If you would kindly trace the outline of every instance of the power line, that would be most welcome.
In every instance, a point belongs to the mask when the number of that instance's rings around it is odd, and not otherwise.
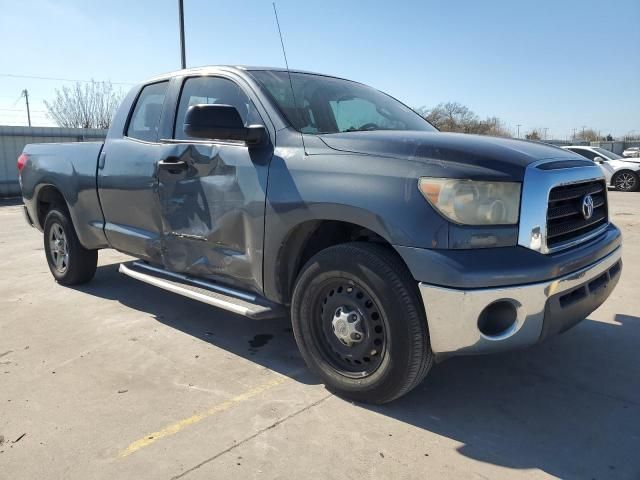
[[[77,79],[62,78],[27,75],[14,74],[0,73],[0,77],[18,78],[31,79],[42,80],[57,81],[78,82],[87,83],[100,82],[95,80]],[[118,82],[108,81],[109,83],[119,85],[133,85],[136,83],[124,82]]]
[[[24,112],[24,109],[22,108],[0,108],[0,111],[19,112]],[[31,112],[41,112],[46,113],[46,111],[44,110],[35,110],[31,109]]]
[[[13,102],[12,107],[16,106],[18,102],[19,102],[22,97],[22,92],[21,92],[17,99]]]
[[[13,113],[8,115],[6,114],[0,114],[0,119],[5,118],[27,118],[26,111],[22,113]],[[33,118],[41,118],[39,119],[49,118],[49,116],[41,113],[35,114],[32,113],[31,116]]]
[[[2,119],[27,119],[26,112],[23,114],[6,116],[8,115],[0,115],[0,121],[2,121]],[[32,119],[41,120],[51,118],[46,115],[42,114],[33,115],[34,114],[31,115]]]

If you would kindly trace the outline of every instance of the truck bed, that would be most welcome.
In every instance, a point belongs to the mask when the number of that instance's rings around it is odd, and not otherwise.
[[[104,221],[97,193],[96,178],[98,159],[104,144],[100,142],[72,142],[68,143],[54,143],[28,144],[22,152],[29,157],[21,175],[21,185],[25,204],[28,212],[36,227],[42,229],[41,219],[38,212],[38,200],[43,189],[55,187],[66,200],[66,206],[70,213],[81,243],[87,248],[100,248],[108,246],[103,231]]]

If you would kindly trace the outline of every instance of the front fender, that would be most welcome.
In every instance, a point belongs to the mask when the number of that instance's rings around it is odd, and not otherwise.
[[[417,186],[418,178],[427,172],[419,163],[360,155],[329,154],[300,156],[292,155],[287,157],[276,150],[270,167],[265,224],[264,282],[266,297],[277,298],[277,266],[279,251],[290,233],[299,225],[312,221],[332,220],[351,223],[371,230],[391,244],[424,248],[448,248],[448,224],[424,199]]]

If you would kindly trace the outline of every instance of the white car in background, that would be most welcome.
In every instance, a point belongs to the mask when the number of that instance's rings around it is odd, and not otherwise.
[[[584,157],[593,161],[599,165],[605,175],[607,183],[620,191],[636,191],[640,185],[640,162],[635,162],[612,152],[599,147],[581,146],[566,146],[561,148],[574,152]]]
[[[624,156],[622,157],[636,158],[640,157],[640,147],[632,147],[625,149],[622,154]]]

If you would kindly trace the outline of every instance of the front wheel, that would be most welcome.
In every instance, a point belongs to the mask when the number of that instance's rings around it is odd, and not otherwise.
[[[355,400],[373,403],[386,403],[403,395],[420,383],[432,365],[433,355],[430,348],[426,318],[414,281],[404,265],[389,249],[379,245],[357,242],[330,247],[313,256],[302,269],[295,287],[292,302],[292,320],[294,333],[298,346],[307,365],[322,378],[327,388],[341,395]]]
[[[87,282],[92,279],[96,271],[98,254],[96,250],[87,250],[80,244],[74,228],[65,210],[61,208],[54,207],[47,214],[44,224],[44,247],[50,271],[58,283],[65,285],[73,285]]]
[[[622,171],[616,173],[613,178],[612,182],[616,190],[629,192],[636,191],[639,185],[639,179],[637,174],[631,171]]]

